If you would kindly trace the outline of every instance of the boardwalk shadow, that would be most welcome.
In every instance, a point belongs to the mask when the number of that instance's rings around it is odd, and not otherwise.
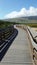
[[[0,52],[0,60],[1,62],[7,52],[10,46],[15,39],[18,34],[18,30],[16,28],[9,41],[10,42],[7,42],[3,50],[1,51]]]

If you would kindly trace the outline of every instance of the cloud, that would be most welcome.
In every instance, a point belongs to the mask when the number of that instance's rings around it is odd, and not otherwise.
[[[17,12],[18,11],[13,11],[10,13],[4,16],[4,18],[15,18],[28,16],[37,16],[37,8],[31,6],[29,9],[23,8],[19,11]]]

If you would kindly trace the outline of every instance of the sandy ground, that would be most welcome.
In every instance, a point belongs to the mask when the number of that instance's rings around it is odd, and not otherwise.
[[[37,28],[31,28],[36,31],[37,31]]]

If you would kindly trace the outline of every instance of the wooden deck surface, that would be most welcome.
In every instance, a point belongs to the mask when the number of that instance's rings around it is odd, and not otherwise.
[[[33,65],[31,54],[30,49],[29,43],[30,45],[30,43],[28,39],[26,31],[22,30],[24,29],[17,28],[18,30],[18,35],[17,36],[8,50],[6,54],[0,63],[0,65]]]

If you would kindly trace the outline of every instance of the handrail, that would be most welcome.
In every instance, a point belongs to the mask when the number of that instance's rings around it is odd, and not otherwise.
[[[35,36],[34,38],[30,30],[27,28],[34,42],[37,44],[37,41],[35,40]]]
[[[32,56],[35,64],[37,65],[37,40],[36,42],[35,38],[28,27],[27,28],[27,32],[28,32],[32,45],[31,43],[32,49]]]

